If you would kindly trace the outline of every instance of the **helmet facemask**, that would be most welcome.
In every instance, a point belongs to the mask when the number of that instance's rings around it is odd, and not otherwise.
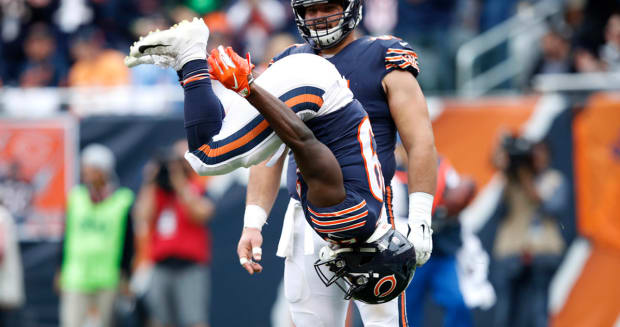
[[[328,247],[324,247],[319,254],[320,259],[315,262],[315,269],[322,282],[328,287],[335,284],[344,292],[344,299],[352,298],[370,304],[384,303],[396,297],[407,287],[413,276],[416,267],[415,252],[412,244],[401,234],[392,229],[377,241],[370,243],[365,243],[359,246],[342,248],[334,250]]]
[[[362,15],[362,9],[361,0],[346,0],[342,1],[343,11],[331,15],[310,19],[305,19],[306,8],[314,5],[330,3],[325,0],[292,0],[292,5],[295,16],[295,20],[302,36],[314,49],[325,49],[333,47],[337,45],[352,31],[353,31],[361,19]],[[327,27],[334,23],[338,23],[333,27]]]
[[[344,293],[344,299],[347,300],[351,299],[356,292],[367,285],[373,274],[372,271],[368,272],[351,272],[345,260],[341,257],[333,257],[332,259],[324,260],[317,260],[314,265],[316,272],[323,283],[328,287],[334,284],[340,288]],[[352,252],[350,248],[345,248],[343,252]],[[333,274],[331,277],[328,277],[329,272]],[[336,249],[335,256],[339,253]]]

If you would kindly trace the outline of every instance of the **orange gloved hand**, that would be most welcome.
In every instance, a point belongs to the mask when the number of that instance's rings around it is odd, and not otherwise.
[[[255,67],[251,62],[249,52],[245,59],[241,57],[230,47],[224,48],[220,45],[217,49],[213,49],[208,59],[209,66],[209,71],[211,78],[220,81],[225,87],[234,91],[243,97],[247,97],[250,93],[250,85],[254,80],[251,71]]]

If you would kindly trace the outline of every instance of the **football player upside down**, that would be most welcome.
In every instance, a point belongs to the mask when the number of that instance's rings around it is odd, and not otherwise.
[[[189,149],[185,157],[200,175],[224,174],[238,168],[258,164],[285,147],[291,150],[298,166],[297,190],[307,222],[318,235],[331,244],[322,249],[315,267],[322,280],[328,285],[336,284],[345,292],[345,296],[373,304],[386,302],[398,296],[409,284],[416,267],[416,253],[411,242],[387,223],[383,203],[385,188],[380,164],[374,150],[375,142],[367,114],[348,88],[347,83],[330,62],[314,54],[295,54],[277,61],[259,77],[254,79],[250,57],[242,58],[230,48],[219,47],[211,52],[207,59],[206,47],[210,31],[201,19],[183,22],[167,30],[151,32],[132,46],[125,63],[130,67],[142,64],[155,64],[176,69],[184,90],[184,117]],[[241,265],[259,271],[263,268],[249,256],[240,258]],[[261,227],[265,221],[254,221],[244,225]],[[253,253],[256,261],[260,253]]]

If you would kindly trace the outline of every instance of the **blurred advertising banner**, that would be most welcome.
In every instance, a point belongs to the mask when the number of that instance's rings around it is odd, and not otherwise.
[[[20,119],[0,119],[0,200],[9,210],[17,224],[18,237],[20,241],[52,241],[62,238],[65,209],[66,195],[70,187],[75,183],[76,175],[75,161],[77,145],[76,123],[71,117],[58,117],[60,118],[30,120]]]
[[[496,171],[492,164],[493,151],[497,145],[502,132],[515,132],[520,130],[525,123],[530,118],[539,99],[535,97],[513,97],[509,98],[486,98],[470,100],[447,100],[443,103],[444,109],[440,116],[432,123],[438,152],[449,159],[456,169],[462,174],[473,177],[479,188],[487,184]]]
[[[579,229],[582,234],[596,241],[603,242],[620,250],[620,225],[619,220],[620,200],[620,109],[620,93],[600,93],[591,97],[585,108],[576,118],[574,123],[575,145],[575,173],[576,177],[579,220]]]
[[[578,217],[577,221],[580,234],[588,239],[588,247],[575,251],[574,260],[569,255],[567,259],[571,264],[565,269],[578,271],[578,275],[570,284],[570,292],[566,292],[565,298],[552,320],[550,326],[557,327],[588,326],[618,326],[620,314],[620,284],[617,273],[620,269],[620,129],[620,93],[599,93],[591,96],[583,109],[575,117],[573,122],[576,202]],[[592,299],[605,299],[602,301],[592,301]]]

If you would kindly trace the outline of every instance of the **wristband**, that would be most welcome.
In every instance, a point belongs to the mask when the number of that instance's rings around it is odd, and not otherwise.
[[[433,195],[423,192],[415,192],[410,194],[409,195],[409,221],[411,222],[412,219],[423,220],[426,224],[431,225],[431,217],[433,201],[434,198]]]
[[[248,227],[252,228],[256,228],[262,231],[262,227],[266,222],[267,218],[267,214],[265,210],[261,207],[257,205],[247,205],[245,210],[244,219],[244,228]]]

